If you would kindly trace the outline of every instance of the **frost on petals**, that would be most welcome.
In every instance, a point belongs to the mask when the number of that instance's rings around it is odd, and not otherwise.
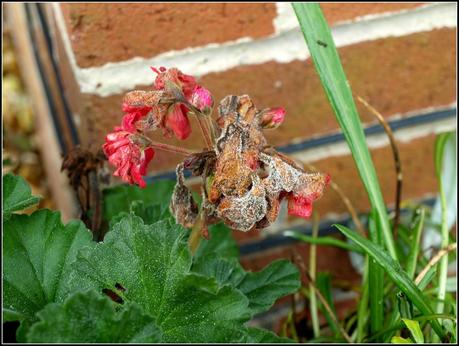
[[[109,163],[116,167],[116,170],[113,175],[120,177],[124,181],[130,184],[136,184],[143,188],[147,185],[146,184],[142,177],[146,174],[147,165],[154,158],[154,150],[151,148],[142,149],[136,144],[132,142],[131,138],[132,134],[119,127],[107,135],[103,146],[103,150],[108,159]]]
[[[197,86],[192,93],[190,102],[197,108],[201,111],[202,111],[207,107],[212,107],[213,105],[213,99],[211,94],[210,91],[203,87],[199,86]]]
[[[260,122],[262,127],[266,129],[273,129],[278,127],[284,120],[286,112],[284,108],[282,107],[275,107],[277,108],[272,108],[266,109],[261,112],[261,117]]]

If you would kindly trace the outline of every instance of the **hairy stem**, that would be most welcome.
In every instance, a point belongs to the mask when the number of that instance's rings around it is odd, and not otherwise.
[[[151,147],[156,149],[170,152],[187,156],[197,153],[198,151],[194,150],[190,150],[180,147],[163,143],[157,142],[152,140],[148,137],[144,135],[140,134],[135,134],[134,137],[134,141],[139,138],[141,142],[142,140],[142,145]]]
[[[189,235],[188,243],[192,254],[194,254],[199,246],[202,236],[202,230],[204,226],[205,228],[205,219],[203,209],[202,211],[202,207],[198,214],[197,218],[194,225],[193,225],[190,236]]]

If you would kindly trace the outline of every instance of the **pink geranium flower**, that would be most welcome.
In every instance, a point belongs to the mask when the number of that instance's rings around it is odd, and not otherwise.
[[[113,175],[121,177],[122,180],[130,184],[136,184],[143,188],[147,185],[146,184],[142,177],[146,174],[147,166],[154,156],[154,152],[153,148],[147,148],[143,149],[138,145],[132,142],[131,138],[132,133],[120,127],[116,127],[114,132],[109,133],[106,137],[103,147],[103,151],[108,158],[109,163],[117,168]]]
[[[185,74],[176,68],[167,69],[163,67],[157,69],[152,66],[152,70],[158,74],[154,83],[154,90],[163,91],[167,93],[178,97],[177,102],[170,107],[166,117],[165,124],[168,129],[173,131],[177,138],[184,140],[191,134],[191,128],[187,113],[190,109],[183,102],[181,103],[180,97],[192,104],[196,107],[201,110],[206,106],[211,106],[213,102],[210,92],[206,89],[198,85],[194,77]]]
[[[123,102],[122,109],[126,114],[122,117],[122,126],[123,130],[134,133],[136,129],[135,123],[142,118],[148,114],[152,108],[147,106],[139,107],[135,107]]]

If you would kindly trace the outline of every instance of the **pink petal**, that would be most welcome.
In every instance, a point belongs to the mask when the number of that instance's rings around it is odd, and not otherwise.
[[[311,216],[312,212],[312,200],[309,198],[305,197],[301,195],[290,194],[288,198],[288,214],[304,218],[308,218]]]
[[[212,107],[213,103],[213,99],[211,94],[210,91],[205,88],[200,86],[196,86],[194,89],[189,101],[197,108],[202,111],[204,108],[208,107]]]
[[[167,126],[173,131],[177,138],[184,140],[189,136],[191,132],[191,128],[188,117],[184,113],[180,104],[175,104],[177,105],[172,106],[170,111],[167,116]]]

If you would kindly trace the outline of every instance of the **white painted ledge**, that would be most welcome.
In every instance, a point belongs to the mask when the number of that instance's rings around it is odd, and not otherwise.
[[[255,65],[271,61],[286,63],[296,60],[305,60],[310,56],[299,28],[295,21],[291,10],[284,4],[278,4],[278,17],[274,20],[275,34],[267,38],[255,40],[248,38],[244,38],[222,44],[213,44],[176,51],[171,51],[149,58],[136,57],[122,62],[114,63],[108,63],[100,67],[82,68],[77,66],[76,61],[65,26],[64,20],[59,3],[53,3],[57,23],[73,70],[82,92],[105,97],[133,89],[135,86],[152,84],[154,77],[148,66],[178,67],[186,73],[196,76],[200,76],[215,72],[221,72],[242,65]],[[394,13],[364,16],[349,22],[342,23],[333,27],[332,32],[336,45],[340,47],[367,41],[380,39],[388,37],[397,37],[440,28],[451,28],[456,27],[457,17],[457,3],[436,3],[409,10],[405,10]]]

